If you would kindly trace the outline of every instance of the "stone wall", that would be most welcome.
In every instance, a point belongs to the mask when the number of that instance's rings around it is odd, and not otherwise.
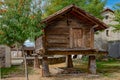
[[[0,46],[0,67],[5,67],[5,47]]]
[[[95,34],[94,38],[95,36],[94,41],[95,39],[94,43],[95,41],[94,45],[95,43],[95,48],[99,49],[100,50],[108,50],[108,42],[111,41],[120,41],[120,32],[118,31],[115,32],[114,30],[116,29],[111,25],[115,25],[120,24],[118,22],[114,21],[115,17],[114,13],[110,11],[105,11],[107,12],[102,13],[103,18],[103,22],[106,23],[109,27],[103,31],[98,31],[97,33],[99,34]],[[107,19],[106,17],[107,15]]]
[[[11,67],[11,62],[10,49],[9,47],[2,45],[0,45],[0,67]]]

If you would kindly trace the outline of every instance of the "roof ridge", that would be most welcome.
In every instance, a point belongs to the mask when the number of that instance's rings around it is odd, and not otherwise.
[[[73,11],[79,14],[79,16],[83,16],[84,17],[88,20],[95,24],[96,24],[100,25],[98,26],[101,27],[101,30],[107,28],[107,25],[99,19],[89,13],[84,10],[73,4],[72,4],[68,6],[67,6],[60,10],[49,16],[42,21],[42,22],[47,23],[48,23],[56,18],[57,16],[65,14],[70,11]],[[96,30],[100,30],[98,29],[96,28]]]

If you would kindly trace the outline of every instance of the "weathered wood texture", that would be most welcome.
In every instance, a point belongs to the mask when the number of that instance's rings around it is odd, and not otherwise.
[[[98,26],[94,29],[95,31],[99,30],[103,30],[107,28],[108,26],[104,23],[95,17],[88,13],[78,7],[74,5],[70,5],[66,7],[61,10],[60,10],[53,14],[49,16],[45,19],[44,18],[43,22],[48,24],[49,23],[53,20],[54,20],[59,16],[69,13],[71,13],[75,15],[75,17],[77,17],[81,20],[87,23],[91,23],[88,25],[93,24],[95,24],[93,25],[98,24]]]
[[[71,43],[70,47],[73,48],[79,48],[84,46],[83,41],[83,33],[82,29],[77,28],[79,29],[75,28],[73,29],[71,29],[71,32],[70,36],[71,34],[70,39],[71,39],[70,43]]]
[[[106,29],[108,27],[105,24],[96,18],[87,13],[83,10],[74,5],[69,5],[71,6],[66,7],[63,9],[50,16],[44,20],[43,21],[46,25],[46,27],[44,29],[44,36],[41,37],[43,38],[37,41],[40,43],[39,45],[37,44],[39,47],[38,51],[39,53],[43,50],[47,52],[41,52],[44,53],[49,54],[49,49],[58,49],[66,49],[66,51],[64,51],[65,55],[72,54],[74,54],[73,51],[72,51],[68,53],[67,52],[66,53],[67,49],[71,49],[71,48],[79,54],[81,54],[81,52],[76,51],[75,47],[76,48],[80,50],[79,51],[83,49],[94,49],[94,31]],[[60,54],[64,54],[60,52],[58,53]],[[97,25],[96,27],[94,26]],[[56,50],[55,52],[56,52],[56,51],[59,52]],[[96,53],[98,52],[93,52]],[[42,49],[43,48],[45,49]],[[51,52],[52,55],[54,52],[52,54]]]
[[[34,62],[34,69],[39,68],[40,68],[39,59],[38,60],[38,55],[35,55]]]
[[[66,67],[69,68],[73,68],[73,64],[71,55],[67,55],[66,58]]]
[[[84,23],[78,20],[78,19],[73,16],[75,15],[69,14],[66,16],[68,17],[64,16],[63,16],[62,20],[61,17],[56,19],[56,20],[52,22],[56,24],[50,24],[45,28],[46,44],[47,48],[92,48],[93,44],[91,44],[92,42],[91,36],[94,36],[91,34],[93,34],[90,29],[91,28],[93,27],[83,24]]]
[[[66,55],[77,54],[75,55],[81,54],[85,55],[92,54],[107,54],[107,52],[105,51],[97,51],[94,49],[78,49],[80,48],[76,49],[78,48],[69,49],[65,49],[64,48],[62,49],[63,48],[59,49],[54,48],[56,49],[49,49],[47,50],[47,54],[52,55]]]
[[[56,23],[58,24],[56,25],[57,24],[53,25],[53,24],[48,26],[45,30],[46,42],[47,49],[48,48],[68,48],[69,46],[69,28],[65,23],[64,21],[57,21]]]
[[[47,57],[43,57],[42,60],[42,76],[45,77],[49,77],[50,75],[48,62],[48,58]]]
[[[45,49],[44,44],[45,46],[44,40],[45,42],[44,37],[44,35],[36,39],[35,44],[35,52],[41,54],[41,55],[45,53]]]
[[[89,73],[94,74],[96,74],[96,57],[94,55],[90,55],[89,57],[88,68]]]
[[[55,55],[67,55],[66,61],[67,65],[68,69],[69,68],[73,67],[71,56],[73,54],[87,54],[91,55],[100,53],[107,53],[105,52],[96,51],[94,48],[94,31],[101,30],[103,30],[107,28],[107,26],[102,22],[98,19],[93,16],[92,16],[83,10],[74,5],[70,5],[50,16],[44,20],[43,19],[43,23],[47,24],[46,25],[46,27],[44,29],[44,34],[40,39],[36,40],[37,49],[38,53],[43,54],[42,68],[42,72],[43,76],[49,76],[49,72],[48,61],[47,57],[44,56]],[[94,74],[96,73],[96,69],[95,56],[90,56],[89,59],[89,71]]]

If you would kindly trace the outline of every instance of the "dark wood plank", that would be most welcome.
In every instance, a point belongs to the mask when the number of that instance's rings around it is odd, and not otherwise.
[[[66,67],[69,68],[73,68],[73,64],[71,55],[67,55],[66,58]]]
[[[65,43],[65,44],[69,43],[69,40],[67,39],[47,39],[48,45],[49,43],[52,44],[52,43],[55,44],[60,43],[58,44],[62,43],[61,44]]]
[[[70,41],[71,45],[71,48],[76,48],[83,47],[83,29],[79,28],[72,28],[70,33],[71,35],[70,34],[71,39],[70,37],[71,41],[71,43]]]
[[[48,43],[47,46],[49,48],[68,48],[70,46],[68,44],[62,43]]]
[[[91,34],[90,38],[91,36],[91,45],[90,43],[91,48],[94,48],[94,29],[92,27],[91,32],[90,36]]]
[[[69,28],[53,28],[46,31],[47,36],[49,34],[69,34]]]
[[[85,55],[91,55],[96,54],[94,55],[105,54],[106,56],[107,52],[99,52],[87,51],[77,51],[73,50],[75,51],[47,51],[47,55],[73,55],[71,54],[78,55],[80,54]]]
[[[46,38],[49,39],[69,39],[69,35],[67,34],[49,34],[51,35],[46,35]]]
[[[49,77],[50,75],[48,62],[48,58],[47,57],[43,57],[42,60],[42,76],[45,77]]]
[[[43,52],[45,48],[44,46],[45,44],[44,43],[44,39],[42,35],[41,37],[37,38],[35,42],[35,52],[41,54],[43,54]]]

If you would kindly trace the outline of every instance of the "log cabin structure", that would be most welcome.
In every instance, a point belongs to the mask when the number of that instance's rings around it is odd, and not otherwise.
[[[94,49],[94,32],[99,30],[103,30],[107,28],[107,25],[105,24],[101,21],[83,10],[78,7],[74,5],[69,5],[61,10],[49,16],[45,19],[43,21],[46,25],[47,26],[43,29],[44,33],[43,35],[36,39],[36,52],[40,54],[43,58],[42,64],[43,68],[43,76],[49,76],[49,68],[47,58],[47,56],[52,55],[66,55],[66,59],[67,67],[69,68],[73,67],[72,63],[71,55],[74,54],[79,55],[77,54],[89,55],[89,64],[88,68],[89,72],[95,74],[96,72],[96,66],[95,59],[95,55],[100,54],[107,53],[103,51],[101,51]]]

